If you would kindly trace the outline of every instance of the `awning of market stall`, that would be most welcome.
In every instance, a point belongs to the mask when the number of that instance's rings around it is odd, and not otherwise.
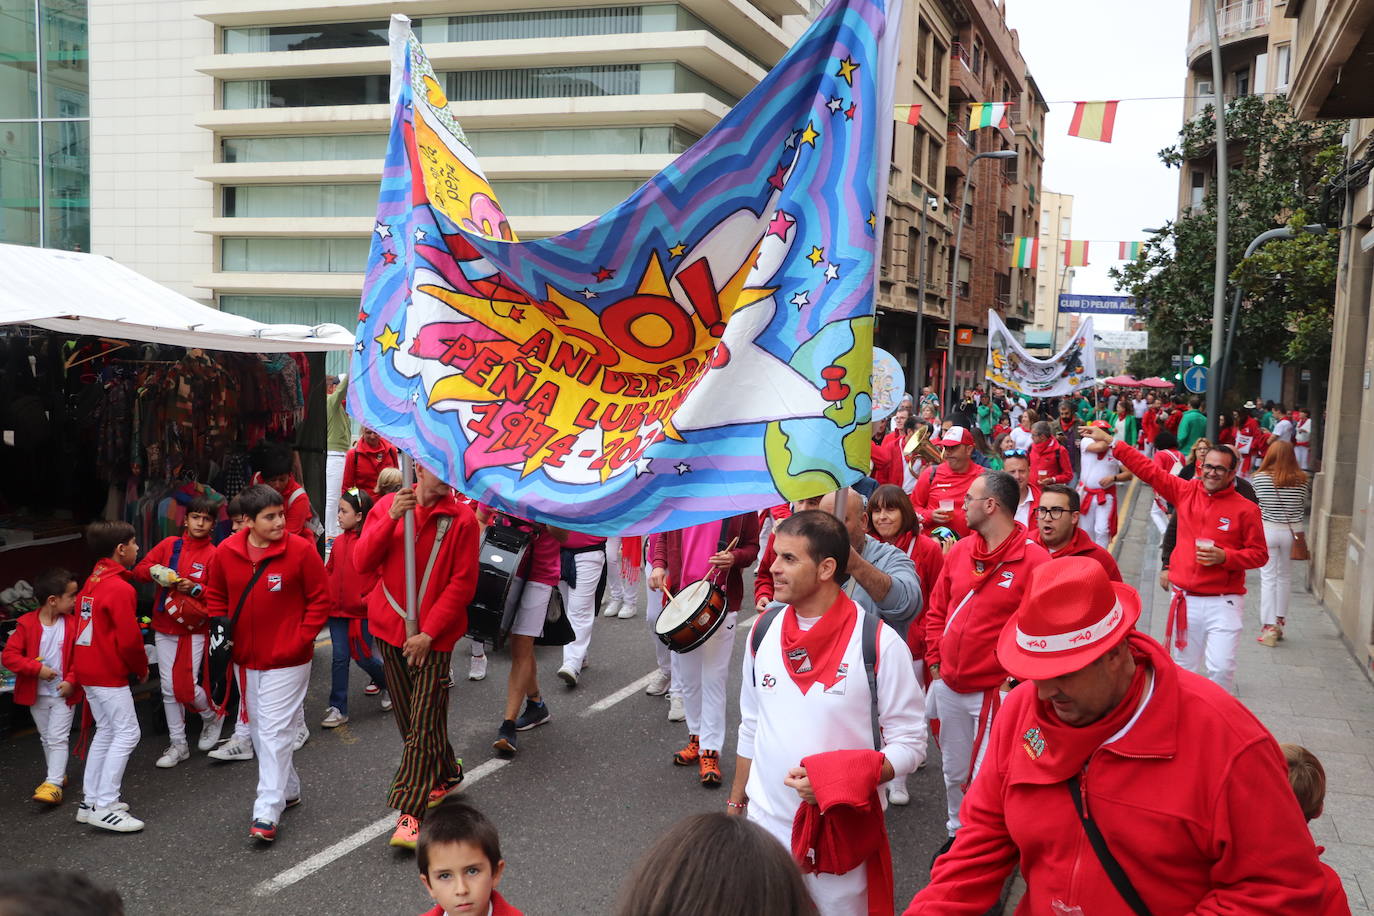
[[[195,348],[244,352],[315,352],[352,349],[354,333],[336,324],[306,325],[268,325],[205,306],[151,280],[117,262],[100,255],[0,244],[0,324],[28,324],[64,334],[100,336]]]

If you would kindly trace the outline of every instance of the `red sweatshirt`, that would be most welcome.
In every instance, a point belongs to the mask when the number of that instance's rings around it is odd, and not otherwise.
[[[128,570],[112,559],[101,558],[76,597],[75,620],[78,630],[72,665],[75,682],[86,687],[128,687],[131,674],[140,681],[147,678],[148,666],[142,633],[137,620],[136,592],[127,579]]]
[[[347,452],[342,485],[344,490],[354,487],[364,490],[374,502],[377,498],[376,489],[378,475],[384,469],[390,467],[399,468],[399,460],[396,448],[383,440],[379,440],[375,447],[369,445],[361,438],[356,445]]]
[[[904,476],[905,459],[902,453],[904,438],[900,431],[890,431],[884,437],[881,443],[873,443],[874,479],[880,484],[890,484],[901,486]],[[882,457],[878,457],[881,451]]]
[[[491,894],[490,903],[491,916],[523,916],[522,912],[508,903],[497,891],[493,890]],[[446,912],[441,905],[437,905],[433,908],[420,916],[446,916]],[[485,914],[475,914],[475,916],[485,916]]]
[[[1033,443],[1030,450],[1030,481],[1038,486],[1053,483],[1067,483],[1074,477],[1070,457],[1066,448],[1052,438],[1039,443]],[[1041,476],[1042,470],[1046,476]]]
[[[758,556],[759,526],[757,514],[750,512],[730,519],[723,539],[727,544],[733,540],[737,542],[731,553],[735,561],[726,574],[725,587],[728,611],[739,611],[743,595],[743,569],[751,565]],[[650,540],[651,568],[665,569],[669,590],[675,593],[692,582],[683,580],[683,530],[675,530],[653,535]],[[703,523],[717,532],[721,531],[721,522]]]
[[[1057,551],[1053,551],[1044,543],[1042,533],[1037,526],[1033,536],[1035,541],[1047,550],[1051,559],[1073,556],[1086,556],[1098,561],[1107,572],[1109,579],[1119,582],[1123,581],[1118,565],[1110,552],[1094,542],[1082,528],[1075,528],[1068,542]]]
[[[39,612],[35,610],[22,615],[0,654],[0,662],[16,675],[12,702],[18,705],[30,706],[36,703],[39,671],[49,660],[39,658],[43,627]],[[62,680],[75,683],[72,671],[74,647],[80,620],[74,615],[66,615],[61,664],[56,666],[62,670]],[[79,701],[82,692],[78,686],[66,699],[69,706]]]
[[[340,534],[334,541],[330,556],[325,568],[328,575],[331,600],[330,617],[366,618],[369,595],[377,583],[379,577],[376,570],[360,571],[356,565],[354,557],[360,536],[356,527]]]
[[[171,558],[176,541],[181,540],[182,544],[175,571],[184,578],[203,586],[208,582],[209,567],[217,549],[209,538],[200,539],[173,536],[165,539],[155,546],[135,567],[131,574],[134,579],[145,582],[153,582],[150,571],[153,565],[171,566]],[[155,602],[151,619],[152,628],[157,632],[170,635],[181,635],[203,632],[206,625],[204,601],[176,591],[159,589],[163,594],[163,602]],[[178,621],[177,616],[190,612],[184,619],[191,621],[201,618],[198,626],[190,627]]]
[[[1170,559],[1170,582],[1187,592],[1203,595],[1245,595],[1245,570],[1263,566],[1269,557],[1259,507],[1242,496],[1231,486],[1213,495],[1206,491],[1201,480],[1184,480],[1169,474],[1140,452],[1119,441],[1113,447],[1113,454],[1135,474],[1175,507],[1177,514],[1177,541]],[[1211,538],[1226,554],[1220,565],[1202,566],[1196,562],[1196,541],[1198,537]]]
[[[775,533],[771,531],[762,554],[754,580],[754,593],[755,603],[763,599],[772,600],[774,593],[774,582],[770,567],[777,558],[774,549]]]
[[[260,561],[270,563],[254,583],[233,632],[233,661],[250,670],[270,670],[307,664],[313,656],[314,640],[327,619],[331,607],[323,563],[312,541],[288,534],[268,546]],[[233,615],[256,566],[249,556],[247,541],[249,529],[244,528],[220,544],[211,567],[205,602],[211,615]]]
[[[1008,677],[994,652],[1002,627],[1023,602],[1033,569],[1050,560],[1047,552],[1029,537],[1019,524],[1011,537],[1018,538],[1002,556],[1002,563],[979,574],[975,570],[973,556],[975,549],[986,550],[986,543],[981,535],[961,539],[949,550],[926,613],[926,664],[940,665],[940,677],[957,693],[972,693],[995,687]],[[965,597],[977,586],[977,591],[965,602]]]
[[[964,497],[974,481],[985,472],[984,468],[971,462],[963,473],[955,473],[946,462],[942,462],[933,469],[922,469],[910,498],[916,513],[926,531],[943,524],[953,530],[963,539],[970,534],[964,511]],[[930,517],[942,500],[952,500],[954,504],[952,520],[945,523],[936,522]]]
[[[449,652],[467,630],[467,608],[475,593],[478,571],[479,529],[473,511],[450,494],[429,507],[417,506],[415,513],[417,588],[424,573],[437,533],[437,519],[445,515],[451,519],[424,593],[419,595],[418,621],[420,630],[431,637],[433,651]],[[358,570],[370,570],[380,576],[378,587],[372,590],[368,603],[369,626],[372,636],[398,648],[406,642],[404,612],[405,590],[404,519],[392,520],[388,514],[395,494],[387,494],[373,508],[352,557]]]
[[[922,534],[911,538],[906,550],[915,565],[922,595],[929,596],[933,594],[944,564],[944,554],[939,544],[928,536]],[[906,641],[914,659],[924,660],[926,646],[926,627],[925,614],[928,609],[928,603],[919,615],[909,623]]]

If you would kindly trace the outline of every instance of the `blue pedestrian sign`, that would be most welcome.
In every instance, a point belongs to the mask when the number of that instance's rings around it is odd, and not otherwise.
[[[1206,392],[1208,376],[1208,366],[1194,365],[1187,368],[1182,375],[1185,388],[1190,392],[1200,394]]]

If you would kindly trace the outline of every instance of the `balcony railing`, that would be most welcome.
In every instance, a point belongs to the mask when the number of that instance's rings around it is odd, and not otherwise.
[[[1267,27],[1269,20],[1267,0],[1238,0],[1227,5],[1218,4],[1217,11],[1219,36],[1223,44],[1255,30]],[[1210,33],[1205,17],[1191,33],[1186,56],[1191,61],[1210,44]]]

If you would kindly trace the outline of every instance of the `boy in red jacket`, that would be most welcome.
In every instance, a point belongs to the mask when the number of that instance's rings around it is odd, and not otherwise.
[[[264,446],[260,459],[260,469],[255,482],[265,484],[278,492],[283,500],[286,533],[314,540],[323,529],[305,490],[292,474],[293,458],[289,449],[279,446]]]
[[[81,693],[72,680],[71,665],[77,626],[70,618],[74,608],[78,583],[69,571],[55,568],[44,572],[34,581],[34,595],[40,608],[23,615],[5,645],[0,661],[17,676],[12,700],[17,705],[29,706],[43,746],[47,776],[31,796],[35,801],[56,805],[62,803],[74,706]]]
[[[357,488],[366,492],[369,498],[374,501],[378,498],[377,482],[380,472],[386,468],[399,468],[398,451],[372,429],[364,428],[357,444],[346,453],[342,489]]]
[[[155,766],[169,769],[190,757],[185,726],[185,707],[199,714],[203,723],[197,749],[206,752],[216,747],[225,719],[213,709],[205,689],[197,683],[204,657],[208,619],[202,597],[215,547],[210,539],[218,509],[214,501],[199,496],[189,504],[183,536],[166,538],[150,551],[134,569],[133,579],[153,583],[155,566],[170,569],[181,578],[171,589],[160,585],[154,596],[151,623],[154,634],[160,683],[170,742]]]
[[[246,706],[259,773],[250,837],[263,842],[273,842],[282,810],[300,803],[301,786],[293,761],[297,717],[308,685],[315,639],[328,618],[330,603],[324,566],[312,542],[287,533],[282,496],[267,485],[257,485],[244,490],[237,499],[250,524],[220,544],[211,567],[206,603],[210,614],[231,616],[233,660],[239,672],[242,701]]]
[[[336,515],[340,533],[335,539],[325,568],[328,575],[332,606],[328,623],[332,648],[331,689],[322,728],[334,728],[348,723],[348,693],[350,658],[370,677],[367,693],[381,695],[382,711],[391,710],[391,702],[384,688],[385,678],[381,661],[374,650],[367,619],[367,600],[379,580],[374,570],[359,570],[354,560],[354,552],[372,502],[366,492],[354,486],[340,494]]]
[[[88,751],[83,784],[85,799],[77,811],[77,821],[119,833],[138,832],[145,825],[119,800],[122,778],[129,759],[141,736],[129,679],[142,682],[148,675],[148,661],[137,617],[136,592],[127,577],[137,559],[138,547],[132,525],[121,521],[97,521],[87,527],[85,537],[90,548],[100,558],[76,597],[78,628],[73,655],[74,682],[83,687],[96,728]]]
[[[505,868],[499,845],[499,837],[493,824],[468,803],[451,798],[438,805],[427,818],[418,839],[416,852],[421,881],[436,905],[421,916],[522,916],[521,911],[507,903],[497,890]]]
[[[1278,745],[1287,763],[1289,783],[1309,824],[1323,813],[1326,790],[1326,774],[1320,760],[1304,746],[1288,743]],[[1323,886],[1322,907],[1316,913],[1320,916],[1349,916],[1351,911],[1345,890],[1339,876],[1331,866],[1319,860],[1318,864],[1322,872]],[[1318,856],[1325,851],[1322,847],[1317,847]]]

